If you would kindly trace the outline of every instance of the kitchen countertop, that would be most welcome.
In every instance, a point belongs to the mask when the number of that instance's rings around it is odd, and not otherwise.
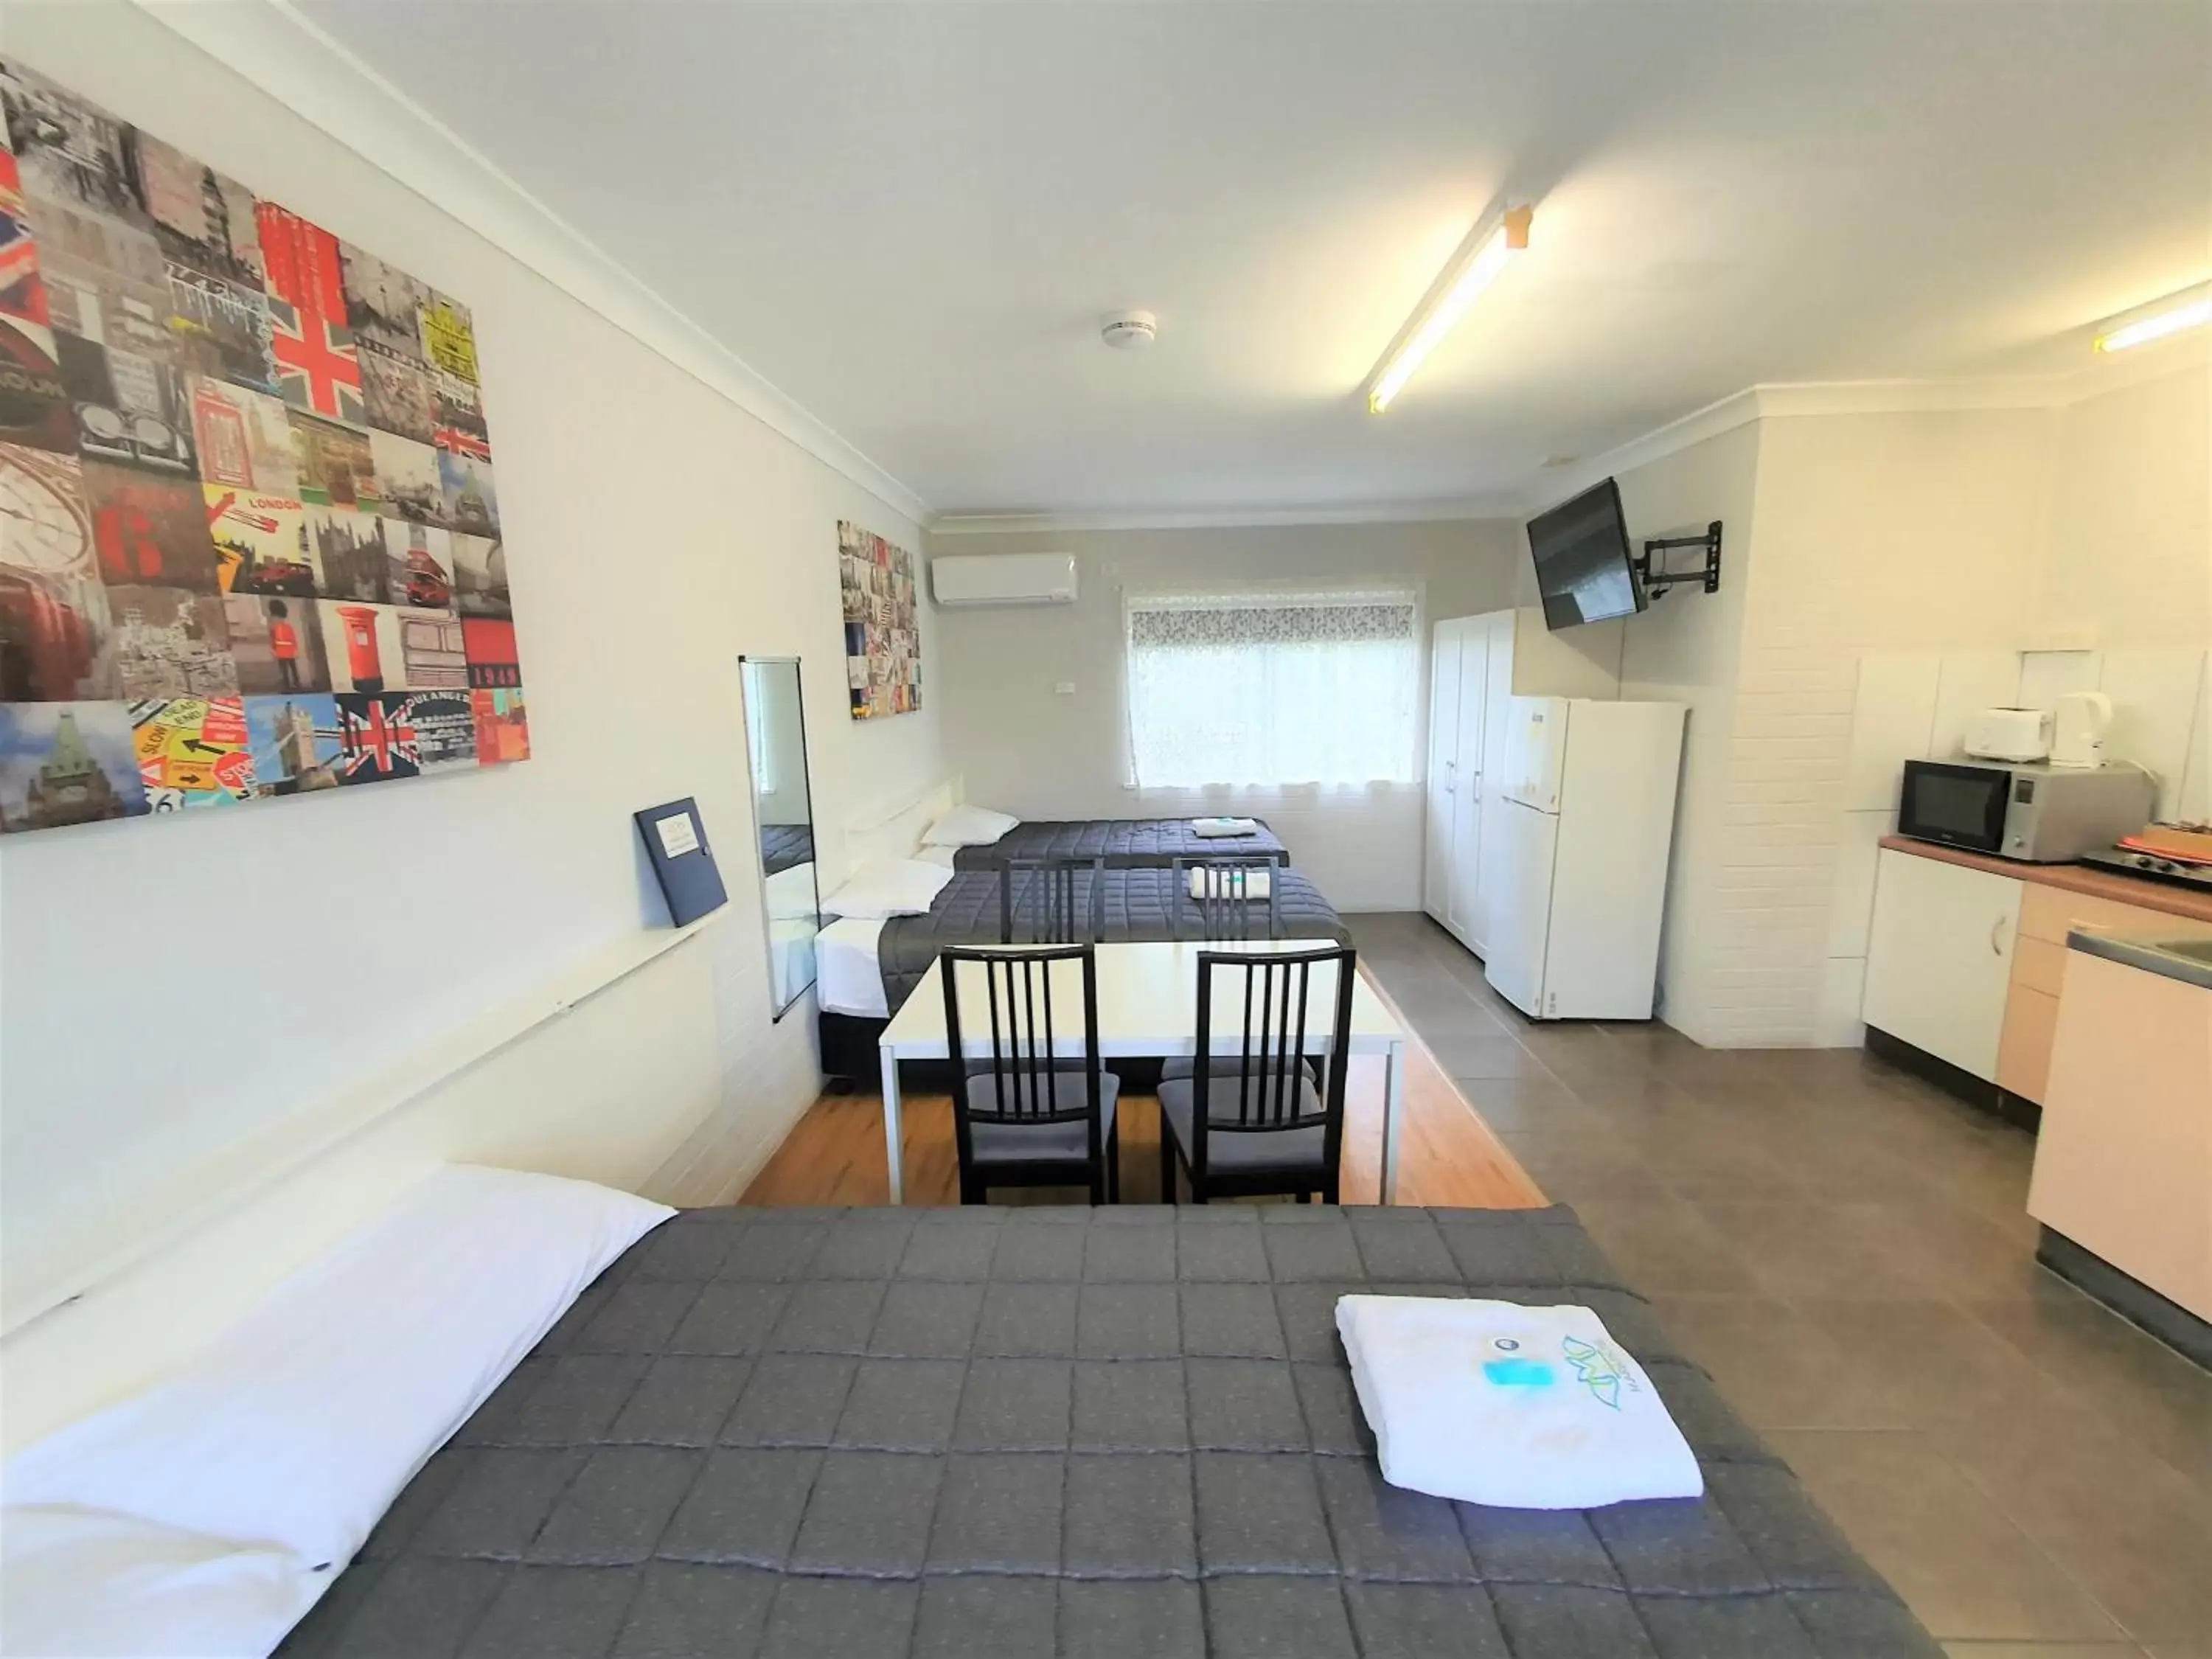
[[[1881,838],[1881,848],[1958,865],[2033,884],[2045,885],[2202,922],[2212,923],[2212,895],[2189,887],[2080,865],[2029,863],[1962,850],[1893,834]]]

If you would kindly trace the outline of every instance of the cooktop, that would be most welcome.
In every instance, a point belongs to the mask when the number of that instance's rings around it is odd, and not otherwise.
[[[2168,882],[2212,893],[2212,865],[2193,864],[2163,857],[2156,854],[2115,847],[2080,855],[2079,863]]]

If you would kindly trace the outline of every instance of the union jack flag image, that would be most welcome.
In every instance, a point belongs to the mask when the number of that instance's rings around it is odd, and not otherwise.
[[[38,252],[30,224],[25,216],[15,157],[0,149],[0,311],[44,325],[50,322],[48,302],[40,270]]]
[[[358,426],[366,424],[366,410],[357,349],[349,331],[317,314],[303,313],[291,302],[270,295],[267,301],[271,324],[270,348],[283,396],[289,404],[310,412]]]
[[[337,695],[339,751],[336,764],[342,783],[351,785],[421,775],[422,762],[417,734],[409,710],[410,698],[404,693],[343,693]]]

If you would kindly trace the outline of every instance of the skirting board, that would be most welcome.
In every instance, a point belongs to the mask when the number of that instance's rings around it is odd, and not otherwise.
[[[2212,1325],[2051,1227],[2041,1227],[2036,1259],[2046,1267],[2122,1317],[2163,1341],[2201,1367],[2212,1370]]]
[[[1869,1052],[1934,1085],[1956,1098],[2033,1134],[2040,1126],[2040,1106],[1875,1027],[1866,1027],[1865,1047]]]

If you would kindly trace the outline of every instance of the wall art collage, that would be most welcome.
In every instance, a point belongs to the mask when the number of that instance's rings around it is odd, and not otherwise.
[[[5,148],[0,149],[0,830],[13,832],[214,805],[526,759],[529,734],[473,327],[465,307],[14,61],[0,62]]]
[[[849,522],[838,524],[841,581],[851,716],[859,720],[920,710],[920,649],[914,564],[909,552]]]

